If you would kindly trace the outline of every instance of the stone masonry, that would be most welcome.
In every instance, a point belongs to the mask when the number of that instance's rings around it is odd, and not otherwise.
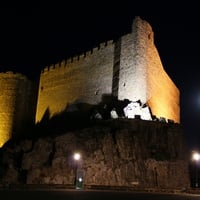
[[[116,96],[119,100],[128,99],[132,101],[140,100],[144,103],[147,103],[151,109],[153,115],[180,122],[179,99],[179,91],[175,85],[166,73],[160,60],[159,55],[154,44],[153,32],[150,25],[145,21],[138,17],[136,17],[132,25],[132,31],[126,35],[122,36],[116,41],[106,41],[90,51],[57,64],[46,68],[41,72],[38,97],[36,118],[36,122],[40,122],[47,110],[51,117],[56,114],[64,111],[71,104],[81,102],[85,102],[91,104],[96,104],[102,101],[103,95],[111,95]]]
[[[30,123],[35,124],[39,123],[48,114],[49,120],[54,116],[64,112],[72,105],[80,102],[95,105],[101,102],[105,95],[113,96],[120,100],[127,99],[131,101],[141,100],[142,104],[147,104],[150,109],[152,114],[158,118],[163,117],[179,123],[180,121],[179,90],[168,76],[163,67],[158,53],[154,43],[154,35],[151,27],[149,23],[137,16],[133,21],[130,32],[122,36],[115,41],[107,41],[89,51],[51,66],[44,68],[39,77],[39,82],[33,83],[36,87],[33,90],[32,83],[22,75],[18,75],[13,73],[5,75],[4,73],[0,73],[0,100],[1,104],[0,109],[0,116],[1,120],[0,127],[0,147],[14,135]]]
[[[92,127],[84,128],[77,131],[69,131],[64,134],[45,137],[41,137],[35,140],[27,139],[19,141],[7,143],[0,152],[0,185],[8,184],[59,184],[74,185],[76,164],[73,158],[73,154],[78,151],[81,155],[81,160],[78,161],[79,168],[84,172],[83,180],[85,186],[124,186],[136,188],[164,188],[169,189],[176,188],[181,189],[189,187],[190,183],[189,184],[188,162],[186,158],[186,150],[183,136],[181,126],[177,124],[171,124],[160,122],[149,121],[133,119],[116,119],[112,120],[100,120]]]

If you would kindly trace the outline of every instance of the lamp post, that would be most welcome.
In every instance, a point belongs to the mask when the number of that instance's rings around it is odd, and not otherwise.
[[[200,159],[200,154],[197,152],[195,150],[192,154],[192,160],[195,161],[195,187],[198,187],[199,186],[198,179],[198,162]]]
[[[75,162],[75,183],[76,189],[82,189],[83,187],[83,171],[81,170],[81,166],[82,162],[81,164],[82,160],[82,157],[80,153],[74,153],[73,158]]]

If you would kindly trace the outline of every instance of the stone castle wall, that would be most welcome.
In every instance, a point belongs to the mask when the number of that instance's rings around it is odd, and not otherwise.
[[[135,77],[138,83],[137,86],[138,92],[145,91],[144,95],[146,98],[145,100],[151,109],[153,114],[158,117],[164,117],[167,119],[172,119],[176,122],[180,122],[180,109],[179,96],[180,96],[178,88],[176,86],[165,71],[163,66],[157,49],[154,44],[154,34],[150,25],[146,21],[138,22],[136,19],[135,23],[136,23],[135,27],[137,27],[137,35],[138,39],[136,40],[138,43],[135,48],[138,52],[135,56],[140,56],[140,58],[134,60],[140,60],[140,67],[136,67],[140,74]],[[136,77],[140,77],[146,81],[142,81],[138,79]],[[147,86],[146,87],[142,87],[143,84]],[[146,55],[142,57],[141,55]],[[134,30],[134,25],[133,28]]]
[[[120,100],[128,99],[132,101],[140,100],[144,103],[147,103],[151,109],[153,115],[173,120],[180,123],[179,93],[178,89],[163,68],[159,55],[155,46],[153,32],[151,26],[145,21],[136,17],[132,25],[132,31],[121,37],[116,41],[109,41],[102,43],[97,47],[81,55],[69,59],[46,68],[41,72],[38,89],[34,92],[29,80],[22,75],[10,73],[0,73],[0,117],[2,122],[0,125],[0,138],[1,142],[0,146],[8,140],[14,132],[24,126],[22,122],[30,119],[36,122],[40,122],[46,113],[51,118],[52,116],[60,113],[66,110],[69,105],[81,102],[92,104],[97,104],[101,102],[104,95],[111,95],[115,96]],[[33,93],[37,94],[34,97]]]
[[[31,82],[24,76],[20,74],[19,73],[15,74],[11,72],[6,72],[8,73],[0,73],[0,148],[6,142],[17,132],[24,126],[25,121],[33,119],[29,114],[30,110],[30,104],[31,86]]]
[[[148,79],[147,83],[148,87],[147,94],[147,102],[151,109],[153,114],[158,117],[163,117],[163,116],[167,119],[172,119],[176,122],[180,122],[180,104],[179,100],[180,94],[178,89],[163,68],[159,57],[156,49],[148,48],[147,47],[148,55],[148,62],[147,73]]]
[[[143,27],[143,20],[142,22],[140,18],[134,21],[133,24],[132,32],[122,37],[121,53],[120,58],[120,66],[119,87],[119,91],[118,98],[122,100],[127,98],[133,101],[136,101],[140,99],[143,103],[146,103],[147,98],[146,96],[146,92],[148,87],[146,83],[147,79],[146,73],[147,69],[146,50],[146,45],[147,31],[146,27]]]
[[[36,119],[36,122],[39,122],[47,111],[50,115],[50,117],[65,110],[69,104],[80,102],[95,104],[100,102],[104,94],[114,95],[121,100],[128,99],[134,101],[140,100],[144,103],[147,103],[150,107],[153,115],[157,117],[163,117],[174,120],[176,122],[180,122],[179,94],[179,90],[168,76],[163,67],[158,53],[154,43],[154,35],[151,26],[147,22],[138,17],[133,21],[132,32],[123,36],[113,43],[109,41],[108,44],[100,44],[100,48],[94,48],[92,51],[78,57],[73,58],[73,61],[69,60],[46,69],[41,73],[39,91]]]
[[[49,111],[50,117],[55,114],[64,111],[68,105],[79,102],[84,102],[92,104],[96,104],[100,102],[103,94],[112,94],[112,77],[113,65],[114,45],[112,41],[108,41],[107,43],[102,43],[99,47],[95,48],[91,51],[63,62],[55,66],[51,66],[50,68],[45,68],[40,77],[39,93],[36,117],[36,121],[40,121],[47,110]]]
[[[119,87],[119,91],[118,95],[119,99],[124,99],[128,97],[131,100],[136,101],[140,99],[143,102],[148,104],[151,109],[152,113],[157,117],[164,117],[167,119],[172,119],[177,122],[180,122],[179,90],[173,82],[169,77],[165,71],[162,64],[157,50],[154,44],[154,34],[150,25],[146,21],[142,21],[138,17],[134,22],[132,28],[132,33],[126,35],[122,37],[121,42],[120,68]]]

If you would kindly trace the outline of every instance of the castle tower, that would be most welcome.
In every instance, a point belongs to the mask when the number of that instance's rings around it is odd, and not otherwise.
[[[54,115],[65,111],[68,105],[78,102],[82,102],[92,104],[100,103],[104,95],[114,95],[120,100],[128,99],[132,101],[140,100],[142,103],[146,103],[151,108],[152,114],[159,118],[160,117],[173,120],[180,123],[179,93],[178,89],[163,68],[160,58],[154,43],[154,35],[151,27],[149,23],[137,16],[133,22],[131,32],[121,37],[115,42],[110,42],[103,43],[90,51],[78,56],[44,69],[40,75],[40,79],[37,105],[36,122],[40,122],[47,112],[50,118]]]
[[[120,38],[121,42],[120,64],[119,75],[119,84],[118,95],[117,95],[120,100],[127,99],[125,98],[132,100],[132,101],[136,101],[140,99],[142,102],[146,102],[147,97],[146,96],[147,85],[146,82],[147,67],[146,50],[146,45],[147,31],[149,32],[150,31],[145,28],[143,23],[145,23],[138,17],[136,17],[132,25],[132,32],[128,34],[123,36]]]
[[[164,117],[167,119],[171,119],[176,122],[180,122],[179,92],[178,89],[170,78],[165,71],[163,67],[157,50],[154,44],[154,34],[151,27],[149,23],[143,20],[139,17],[136,17],[132,25],[132,32],[128,34],[121,37],[121,50],[120,57],[118,93],[117,95],[120,100],[126,99],[127,98],[133,101],[141,100],[143,103],[147,103],[150,108],[151,108],[152,114],[159,118],[160,117]]]
[[[15,74],[11,72],[6,72],[8,73],[0,73],[0,147],[1,147],[15,134],[21,130],[25,126],[27,121],[35,118],[32,117],[34,116],[30,116],[30,108],[29,106],[30,100],[31,84],[29,80],[24,76],[20,74]]]

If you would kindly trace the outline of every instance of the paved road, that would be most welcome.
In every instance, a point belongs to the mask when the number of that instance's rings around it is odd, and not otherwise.
[[[36,190],[1,190],[0,193],[0,198],[3,200],[11,200],[15,199],[26,200],[95,200],[112,200],[110,199],[119,200],[172,200],[195,200],[200,199],[200,195],[199,195],[191,194],[193,195],[185,194],[162,194],[144,193],[130,192],[122,191],[124,192],[116,191],[97,191],[91,190],[93,191],[87,190],[55,190],[57,191],[43,190],[40,191]]]

